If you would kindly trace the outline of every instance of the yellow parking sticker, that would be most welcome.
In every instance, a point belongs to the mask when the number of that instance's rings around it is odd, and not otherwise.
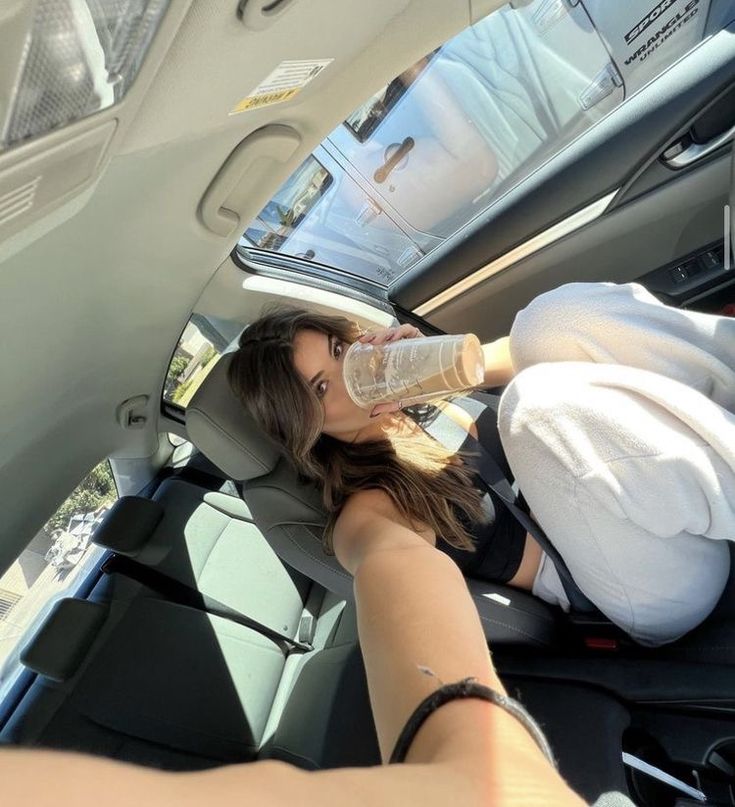
[[[273,104],[289,101],[299,93],[303,87],[311,81],[331,63],[334,59],[322,60],[284,61],[244,98],[233,107],[229,114],[234,115],[246,111]]]
[[[237,104],[230,113],[231,115],[259,107],[282,102],[289,100],[299,93],[300,88],[294,88],[294,89],[254,96],[247,97]]]

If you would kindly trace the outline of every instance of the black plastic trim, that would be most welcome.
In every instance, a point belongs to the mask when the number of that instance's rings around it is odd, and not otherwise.
[[[726,270],[723,265],[724,241],[720,239],[689,253],[646,274],[638,281],[654,294],[665,299],[665,301],[678,306],[686,305],[720,288],[725,287],[735,281],[735,275],[732,270]],[[711,259],[706,261],[705,256],[717,257],[717,264]]]
[[[231,252],[232,261],[246,273],[289,280],[302,283],[352,297],[392,313],[392,307],[388,301],[387,288],[381,285],[331,267],[291,256],[246,248],[239,245]]]
[[[161,396],[160,402],[161,400],[160,414],[174,421],[185,425],[185,409],[176,404],[165,401]]]
[[[664,162],[659,154],[659,159],[653,160],[631,181],[621,191],[615,199],[615,208],[624,205],[658,188],[679,174],[696,169],[708,162],[718,159],[732,146],[731,141],[685,169],[673,169]],[[687,136],[696,143],[693,130],[702,119],[706,122],[712,117],[722,118],[725,105],[735,96],[735,84],[731,84],[701,110],[695,118],[687,122],[671,140],[662,146],[661,154],[672,145]],[[732,118],[731,123],[735,123],[735,107],[730,107]]]

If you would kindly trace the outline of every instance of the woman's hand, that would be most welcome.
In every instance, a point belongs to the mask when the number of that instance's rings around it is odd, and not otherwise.
[[[403,325],[389,328],[371,328],[360,336],[358,341],[374,345],[383,344],[387,342],[398,341],[402,339],[424,337],[418,328],[409,324],[401,324]]]
[[[362,343],[373,345],[379,345],[400,340],[423,337],[425,335],[416,327],[409,324],[403,324],[399,326],[388,328],[375,328],[369,330],[359,337],[358,341]],[[394,412],[402,409],[402,402],[387,402],[389,403],[378,404],[371,410],[371,418],[387,412]]]

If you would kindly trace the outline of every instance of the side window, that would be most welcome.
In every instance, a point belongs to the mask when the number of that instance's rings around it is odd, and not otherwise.
[[[654,5],[638,0],[619,3],[601,0],[512,0],[413,64],[359,106],[313,152],[335,179],[323,203],[306,209],[298,233],[291,224],[290,207],[279,202],[310,164],[308,159],[248,228],[240,246],[266,249],[306,259],[386,286],[550,160],[673,64],[735,15],[732,4],[689,0],[665,0]]]
[[[20,669],[18,657],[23,646],[58,599],[72,595],[85,576],[103,556],[105,550],[94,545],[91,539],[103,516],[118,496],[109,462],[105,461],[98,464],[73,491],[0,579],[0,700],[5,695]]]
[[[411,236],[396,218],[388,212],[386,204],[366,188],[356,175],[345,168],[334,149],[325,141],[314,154],[307,159],[249,225],[239,243],[240,247],[279,252],[318,264],[339,267],[344,271],[383,286],[388,284],[423,254]]]
[[[210,323],[203,317],[188,323],[178,343],[168,370],[164,386],[163,401],[185,408],[201,384],[215,365],[225,346],[220,338],[215,337],[213,329],[206,326]]]

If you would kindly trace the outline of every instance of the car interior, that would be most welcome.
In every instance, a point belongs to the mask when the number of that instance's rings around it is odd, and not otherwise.
[[[358,638],[351,577],[321,548],[326,515],[318,488],[302,481],[274,443],[250,420],[227,383],[228,354],[243,329],[274,301],[352,318],[365,328],[409,322],[428,334],[472,332],[485,343],[508,333],[515,315],[537,295],[571,281],[639,282],[664,302],[687,309],[735,316],[735,158],[735,2],[631,3],[623,23],[602,2],[466,0],[275,0],[13,0],[0,9],[0,487],[0,745],[82,751],[164,770],[194,770],[274,758],[311,770],[381,763]],[[601,617],[562,612],[518,589],[467,578],[499,675],[546,731],[564,777],[587,801],[616,790],[643,807],[735,803],[735,575],[716,608],[698,629],[659,649],[638,646]],[[491,40],[510,19],[530,20],[543,35],[581,12],[600,33],[623,79],[589,85],[605,101],[595,117],[574,114],[534,150],[522,174],[499,175],[491,198],[474,194],[464,218],[447,214],[433,234],[399,205],[400,184],[425,141],[411,132],[380,154],[374,181],[333,133],[354,111],[417,63],[450,76],[452,38],[484,24]],[[28,598],[43,584],[46,598],[26,613],[7,582],[14,568],[30,579],[28,555],[56,511],[98,463],[108,462],[118,495],[93,531],[83,566],[35,572]],[[278,219],[297,234],[347,182],[389,196],[351,219],[360,226],[378,210],[393,228],[383,253],[368,255],[358,241],[323,248],[243,238],[251,222]],[[283,215],[276,192],[321,147],[321,165],[343,166],[345,179],[324,180],[299,213]],[[625,57],[651,73],[628,89]],[[696,40],[664,57],[690,24],[699,26]],[[470,121],[471,133],[453,132],[460,152],[480,126]],[[370,277],[360,267],[383,260],[386,270]],[[341,267],[324,257],[334,253],[355,259]],[[417,89],[404,78],[398,105]],[[93,86],[96,107],[76,101]],[[455,193],[444,175],[438,193]],[[621,42],[639,53],[624,57]]]

